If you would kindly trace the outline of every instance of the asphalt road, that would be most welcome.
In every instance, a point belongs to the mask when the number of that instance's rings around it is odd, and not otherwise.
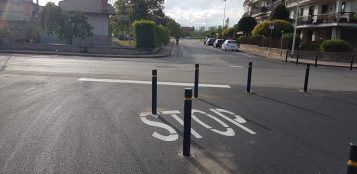
[[[141,58],[104,58],[65,56],[23,55],[0,54],[0,173],[172,173],[186,173],[293,174],[338,174],[346,172],[350,141],[357,141],[357,72],[342,68],[323,67],[311,68],[308,94],[302,92],[305,72],[305,66],[292,64],[259,57],[240,52],[225,52],[206,46],[197,41],[182,40],[178,46],[174,46],[171,56],[166,58],[147,59]],[[200,63],[200,83],[207,85],[199,90],[200,99],[193,99],[192,140],[192,158],[182,157],[183,107],[184,89],[194,81],[194,63]],[[158,69],[158,103],[159,117],[151,116],[151,69]],[[247,75],[247,66],[249,61],[253,61],[252,93],[245,92]]]

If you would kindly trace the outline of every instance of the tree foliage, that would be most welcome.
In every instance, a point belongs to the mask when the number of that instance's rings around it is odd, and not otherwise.
[[[249,35],[254,28],[257,24],[257,20],[256,22],[255,18],[248,16],[243,16],[239,21],[237,25],[236,26],[236,30],[238,31],[242,31],[245,35]]]
[[[272,32],[272,37],[281,37],[282,33],[283,30],[284,32],[285,33],[289,33],[293,32],[294,28],[292,24],[287,21],[281,20],[275,20],[271,22],[274,24],[274,29]],[[270,21],[265,21],[255,26],[252,32],[253,35],[261,35],[266,37],[270,37],[271,35],[271,31],[268,27],[272,24],[271,23]]]
[[[271,15],[271,19],[274,20],[284,20],[288,21],[289,19],[289,12],[285,5],[281,4],[280,4],[272,11]]]
[[[45,31],[49,34],[56,34],[58,38],[63,39],[61,40],[66,40],[69,45],[72,45],[73,39],[75,37],[84,39],[85,38],[93,35],[92,31],[93,27],[87,22],[87,16],[80,12],[66,12],[64,11],[53,3],[49,2],[43,9],[40,15],[40,22],[42,30]]]

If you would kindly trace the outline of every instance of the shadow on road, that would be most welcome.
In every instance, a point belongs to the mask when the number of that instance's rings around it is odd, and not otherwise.
[[[297,105],[292,104],[276,99],[266,96],[265,96],[261,94],[255,93],[252,95],[255,95],[265,99],[268,100],[278,103],[292,107],[303,111],[312,113],[325,118],[333,119],[335,117],[328,115],[325,114],[309,109],[299,106],[295,106]]]
[[[203,153],[203,155],[211,160],[222,169],[225,171],[223,173],[235,174],[236,172],[232,169],[227,166],[211,153],[204,147],[202,146],[198,143],[191,139],[191,145],[192,145]],[[200,163],[203,163],[194,158],[189,158],[188,161],[189,161],[201,172],[207,174],[211,174],[212,172]],[[158,119],[164,123],[168,125],[169,125],[175,129],[180,137],[183,137],[183,132],[179,130],[183,130],[183,128],[179,129],[175,126],[170,123],[161,116],[159,116]]]

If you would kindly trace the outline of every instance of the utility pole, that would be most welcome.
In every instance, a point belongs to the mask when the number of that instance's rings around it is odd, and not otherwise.
[[[299,7],[300,3],[299,5],[299,0],[297,0],[296,16],[295,19],[294,33],[293,37],[292,50],[291,54],[294,55],[296,40],[297,27],[299,14]]]

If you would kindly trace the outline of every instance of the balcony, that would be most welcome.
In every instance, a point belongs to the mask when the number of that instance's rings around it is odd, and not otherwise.
[[[305,25],[318,25],[325,24],[323,25],[330,24],[357,24],[357,19],[356,12],[341,12],[337,13],[330,13],[317,15],[303,16],[298,18],[298,26]]]

